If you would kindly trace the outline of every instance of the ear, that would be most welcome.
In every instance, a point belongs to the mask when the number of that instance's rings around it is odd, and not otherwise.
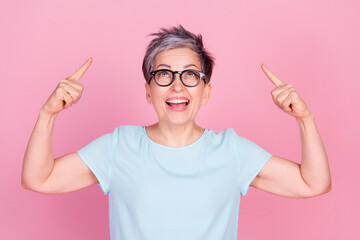
[[[205,85],[204,88],[202,103],[202,105],[205,105],[208,101],[210,96],[211,90],[211,83],[209,83]]]
[[[152,104],[152,102],[150,90],[150,83],[147,83],[146,81],[145,86],[146,94],[146,98],[149,104]]]

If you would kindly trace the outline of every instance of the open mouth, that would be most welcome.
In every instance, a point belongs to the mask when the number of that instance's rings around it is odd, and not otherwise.
[[[169,100],[165,102],[170,106],[187,106],[189,104],[189,100],[183,99],[176,99],[172,100]]]
[[[170,98],[172,99],[168,99],[166,102],[167,105],[170,106],[171,109],[177,111],[185,110],[187,106],[188,106],[190,101],[188,99],[184,98]]]

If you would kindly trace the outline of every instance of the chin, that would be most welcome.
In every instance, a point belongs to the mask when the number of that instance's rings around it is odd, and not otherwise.
[[[161,120],[162,122],[166,122],[168,125],[179,126],[188,125],[186,124],[194,123],[195,121],[191,119],[188,119],[172,117],[173,118],[169,118]]]

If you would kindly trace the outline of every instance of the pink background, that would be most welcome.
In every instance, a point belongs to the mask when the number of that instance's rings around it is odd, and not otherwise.
[[[40,109],[61,78],[65,78],[80,66],[89,56],[93,57],[93,64],[81,80],[85,87],[81,101],[59,115],[55,126],[53,148],[55,157],[78,150],[94,139],[122,124],[147,125],[157,120],[152,107],[146,103],[141,65],[146,46],[151,38],[146,35],[162,27],[180,24],[191,31],[202,34],[207,48],[215,55],[216,63],[212,80],[212,95],[208,104],[199,112],[198,123],[205,127],[218,131],[228,127],[234,128],[239,134],[252,140],[270,152],[299,162],[301,158],[300,138],[296,121],[273,105],[270,92],[274,87],[259,68],[263,62],[281,79],[295,86],[314,114],[328,153],[332,174],[333,188],[329,194],[309,199],[287,199],[253,189],[241,200],[238,239],[360,239],[359,222],[359,162],[358,151],[359,121],[360,5],[358,1],[289,1],[285,0],[221,1],[159,1],[84,1],[65,0],[57,1],[22,1],[2,0],[0,4],[0,70],[1,88],[0,101],[1,115],[0,122],[0,239],[109,239],[108,201],[97,185],[75,192],[58,195],[44,195],[21,189],[20,179],[23,154]]]

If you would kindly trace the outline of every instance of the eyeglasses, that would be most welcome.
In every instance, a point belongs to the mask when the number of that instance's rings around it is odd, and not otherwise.
[[[171,85],[175,79],[175,75],[176,73],[180,74],[180,79],[183,85],[187,87],[195,87],[199,84],[201,80],[205,75],[205,74],[199,71],[195,70],[173,71],[166,69],[160,69],[149,73],[153,76],[155,82],[158,86],[165,87]],[[205,83],[206,83],[205,79],[203,79]]]

